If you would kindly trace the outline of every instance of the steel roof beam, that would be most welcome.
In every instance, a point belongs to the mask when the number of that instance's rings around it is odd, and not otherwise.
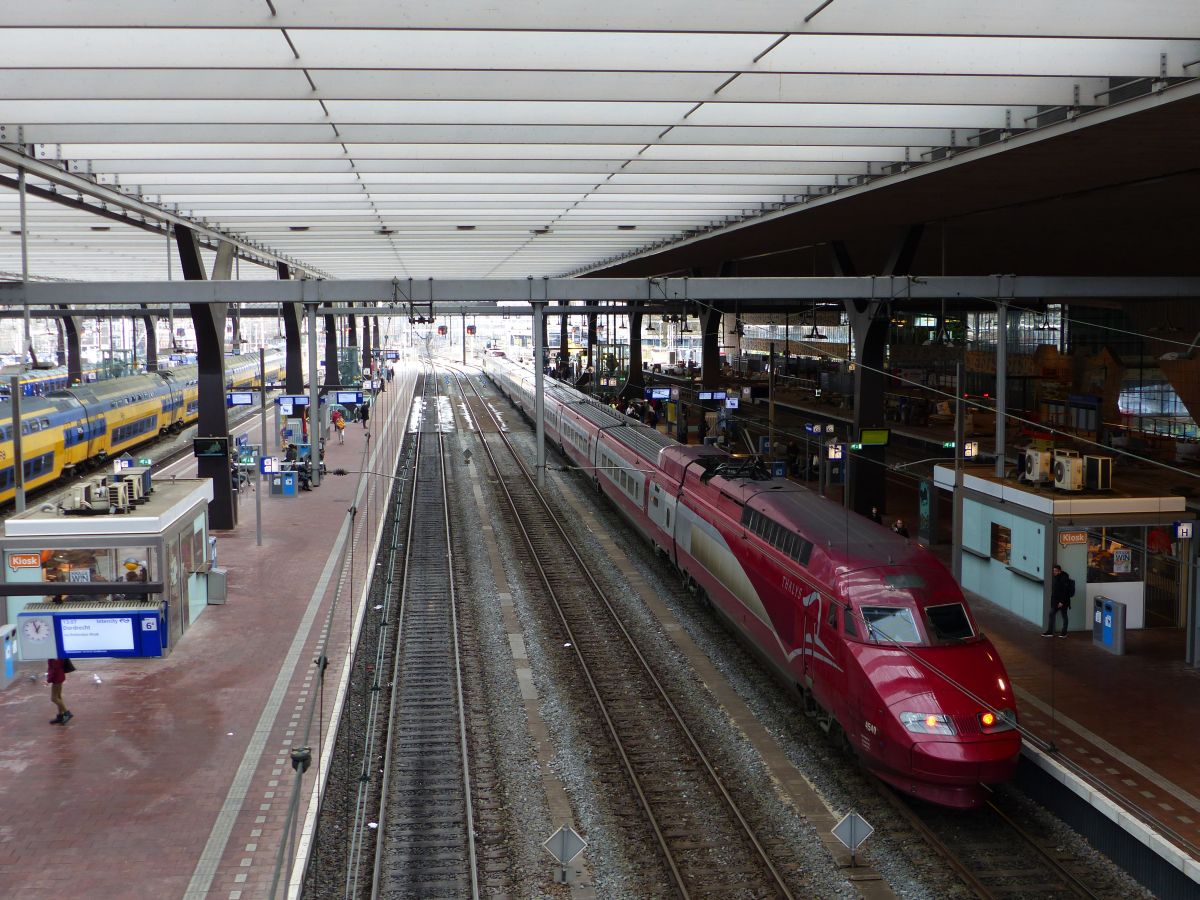
[[[1200,277],[1090,277],[997,275],[993,276],[880,276],[789,278],[504,278],[395,279],[272,281],[0,283],[0,305],[52,305],[59,304],[105,306],[135,304],[255,302],[355,303],[481,303],[542,301],[708,303],[729,300],[769,301],[974,298],[1022,300],[1108,298],[1200,298]]]
[[[77,28],[84,27],[355,29],[366,28],[589,31],[744,32],[802,31],[813,34],[850,34],[1011,35],[1103,37],[1147,37],[1200,31],[1192,4],[1175,0],[1144,0],[1132,7],[1126,0],[1012,0],[1000,5],[991,0],[925,0],[921,3],[884,6],[865,0],[839,0],[806,23],[803,15],[818,5],[817,1],[798,9],[794,0],[761,0],[752,4],[730,4],[725,0],[612,0],[599,4],[399,4],[386,0],[309,0],[303,3],[277,4],[273,15],[266,4],[232,0],[209,0],[205,4],[165,3],[160,0],[113,0],[99,5],[64,0],[43,0],[35,4],[16,4],[5,12],[5,24],[16,26]]]
[[[277,262],[287,262],[293,269],[321,278],[325,273],[287,257],[165,210],[115,189],[98,184],[88,178],[69,172],[50,163],[34,159],[9,147],[0,145],[0,164],[6,165],[65,188],[150,219],[190,228],[207,241],[232,243],[243,258],[273,267]]]

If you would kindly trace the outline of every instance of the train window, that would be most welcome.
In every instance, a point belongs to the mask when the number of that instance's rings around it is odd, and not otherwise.
[[[973,629],[962,603],[951,603],[925,607],[925,616],[932,635],[935,639],[950,641],[963,640],[974,636]]]
[[[843,623],[844,631],[847,636],[858,637],[858,631],[853,610],[849,607],[845,607],[843,613]]]
[[[863,606],[861,610],[870,638],[886,643],[921,644],[922,640],[914,619],[911,609],[904,607]]]
[[[837,603],[831,601],[828,605],[828,610],[826,620],[826,624],[831,628],[836,628],[837,624],[837,611],[839,607]]]

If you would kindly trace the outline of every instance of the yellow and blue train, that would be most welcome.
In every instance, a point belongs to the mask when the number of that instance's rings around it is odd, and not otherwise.
[[[164,433],[181,430],[198,418],[198,366],[189,366],[64,388],[42,396],[21,398],[21,424],[24,483],[27,490],[39,488],[144,444]],[[14,499],[15,479],[11,401],[7,397],[0,399],[0,504]],[[226,357],[225,366],[227,389],[257,388],[259,384],[259,359],[257,353]],[[265,357],[267,383],[279,380],[284,361],[280,351],[268,351]]]

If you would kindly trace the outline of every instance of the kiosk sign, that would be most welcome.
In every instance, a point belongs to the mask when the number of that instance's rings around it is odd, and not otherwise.
[[[1087,531],[1059,531],[1059,546],[1082,545],[1087,544]]]
[[[40,568],[42,564],[40,555],[36,553],[26,554],[13,553],[9,555],[9,568],[14,571],[20,568]]]

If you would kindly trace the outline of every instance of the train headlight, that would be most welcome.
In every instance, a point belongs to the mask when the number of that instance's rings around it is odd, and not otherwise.
[[[952,735],[956,733],[952,718],[946,715],[915,712],[900,712],[899,718],[903,726],[910,732],[925,734]]]
[[[1014,710],[1004,709],[996,712],[989,711],[979,714],[978,719],[981,731],[986,734],[1001,732],[1011,730],[1016,727],[1016,714]]]

